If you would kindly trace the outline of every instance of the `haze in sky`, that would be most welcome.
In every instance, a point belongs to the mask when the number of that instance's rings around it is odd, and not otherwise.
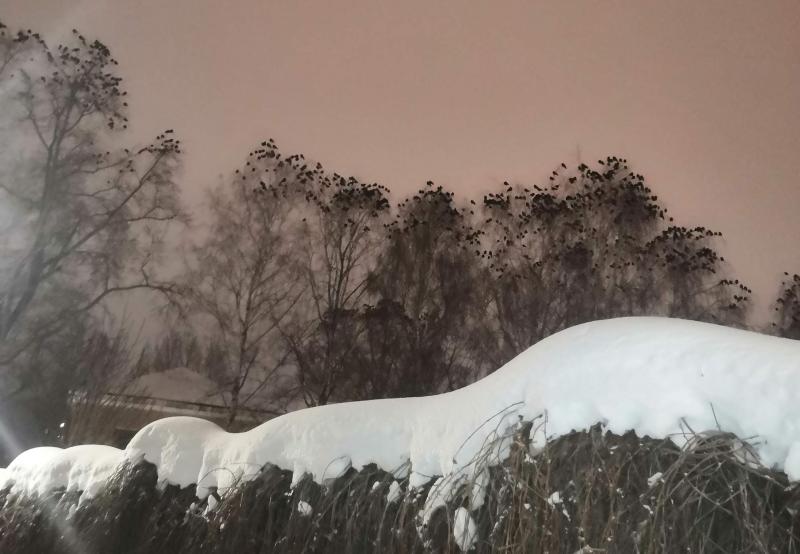
[[[75,28],[106,43],[118,59],[131,96],[133,131],[142,142],[166,128],[175,128],[187,147],[183,187],[190,201],[200,199],[202,190],[242,163],[248,151],[264,138],[274,137],[285,153],[302,152],[333,170],[390,186],[398,198],[431,179],[466,197],[479,197],[503,181],[540,182],[561,162],[593,161],[610,154],[626,157],[648,181],[681,225],[704,225],[725,233],[721,249],[736,275],[754,288],[762,313],[775,294],[783,271],[800,272],[800,19],[800,3],[795,0],[774,0],[765,2],[697,1],[536,2],[530,1],[475,2],[406,0],[394,3],[365,0],[333,2],[156,0],[5,0],[0,16],[8,25],[33,27],[51,38]]]

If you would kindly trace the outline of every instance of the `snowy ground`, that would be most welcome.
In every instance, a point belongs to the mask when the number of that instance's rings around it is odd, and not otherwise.
[[[11,481],[19,492],[40,493],[60,486],[94,495],[122,462],[145,460],[156,464],[161,481],[182,486],[196,483],[200,498],[214,488],[224,490],[238,479],[253,478],[266,463],[294,471],[295,481],[308,472],[318,483],[337,476],[350,467],[358,469],[371,462],[388,471],[410,470],[410,487],[427,483],[432,477],[459,474],[472,478],[481,468],[471,462],[487,443],[498,445],[493,463],[503,458],[507,442],[521,420],[533,422],[534,444],[600,422],[618,435],[632,429],[641,436],[670,437],[680,444],[689,431],[723,430],[751,440],[764,465],[782,467],[793,481],[800,477],[800,342],[707,324],[666,318],[620,318],[576,326],[541,341],[483,380],[455,392],[429,397],[356,402],[301,410],[273,419],[247,432],[231,435],[208,421],[184,417],[163,419],[141,429],[124,451],[105,446],[79,446],[66,449],[38,448],[25,452],[0,473],[0,485]],[[461,540],[471,541],[469,520],[460,514]]]

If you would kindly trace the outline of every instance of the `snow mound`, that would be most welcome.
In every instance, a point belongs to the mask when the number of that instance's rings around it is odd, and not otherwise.
[[[22,454],[11,464],[5,477],[28,490],[41,492],[54,485],[96,490],[96,481],[106,479],[114,462],[147,460],[157,465],[160,481],[183,486],[195,483],[201,499],[215,488],[223,490],[240,480],[252,478],[268,463],[293,471],[296,482],[306,473],[319,483],[338,476],[350,467],[359,469],[371,462],[388,471],[410,466],[409,486],[418,487],[434,477],[461,474],[473,478],[480,469],[469,463],[490,442],[498,443],[497,460],[508,451],[502,447],[521,421],[534,421],[535,441],[540,442],[602,422],[613,433],[634,430],[639,436],[669,437],[681,444],[687,432],[720,429],[753,440],[762,464],[783,468],[794,481],[800,477],[800,342],[709,324],[667,318],[621,318],[584,324],[560,332],[533,346],[485,379],[454,392],[428,397],[367,401],[315,407],[280,416],[244,433],[227,433],[211,422],[188,417],[164,418],[145,427],[132,439],[124,453],[108,447],[76,447],[65,450],[38,448]]]
[[[90,498],[99,492],[124,461],[124,452],[114,447],[99,445],[81,445],[65,449],[53,447],[40,447],[27,450],[15,458],[6,470],[0,471],[0,489],[13,482],[15,492],[31,495],[43,495],[52,490],[62,488],[68,491],[83,491],[83,498]]]

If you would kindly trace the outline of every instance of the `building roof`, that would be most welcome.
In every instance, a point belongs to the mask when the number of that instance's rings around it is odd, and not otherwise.
[[[175,402],[213,405],[224,407],[225,403],[218,384],[197,372],[185,367],[181,367],[155,373],[146,374],[136,379],[124,391],[128,394]]]

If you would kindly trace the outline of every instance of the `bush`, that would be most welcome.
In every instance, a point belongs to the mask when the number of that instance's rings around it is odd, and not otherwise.
[[[532,456],[526,426],[518,433],[505,463],[484,469],[483,478],[453,482],[449,494],[444,480],[410,492],[406,481],[371,465],[320,485],[305,476],[293,488],[291,472],[267,465],[257,478],[198,502],[193,488],[158,487],[154,466],[146,463],[124,468],[98,497],[80,502],[77,494],[57,491],[40,498],[20,497],[6,491],[0,492],[0,551],[19,553],[240,553],[244,554],[314,552],[360,553],[459,552],[452,521],[460,507],[470,507],[476,531],[473,552],[606,552],[610,553],[715,552],[800,552],[797,511],[800,507],[799,488],[781,472],[759,466],[748,444],[727,433],[695,435],[680,449],[671,441],[608,433],[599,426],[556,439]],[[444,494],[425,526],[422,516],[428,492]],[[386,495],[400,485],[396,500],[388,501]]]

